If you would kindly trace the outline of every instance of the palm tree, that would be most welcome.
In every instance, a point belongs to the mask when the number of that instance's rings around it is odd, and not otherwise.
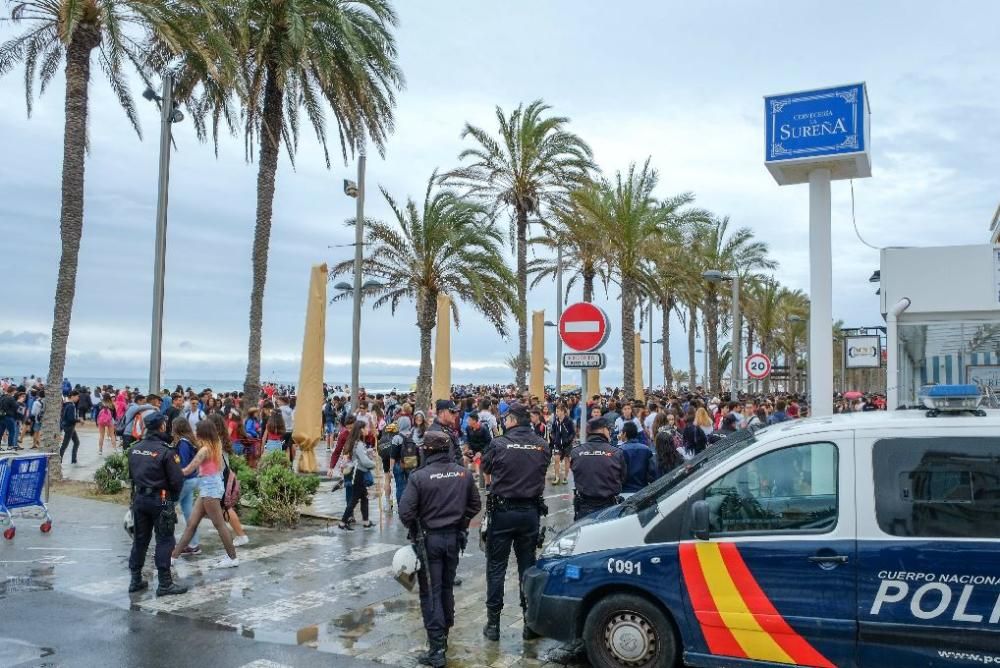
[[[65,73],[64,146],[61,180],[60,236],[61,251],[54,303],[47,388],[48,396],[59,397],[74,299],[79,251],[83,230],[85,168],[91,65],[95,57],[130,124],[141,139],[140,125],[128,84],[128,68],[134,69],[148,86],[151,67],[147,57],[150,42],[140,42],[133,35],[139,31],[178,50],[187,50],[205,59],[211,52],[202,38],[207,23],[181,25],[173,11],[184,3],[143,2],[139,0],[20,0],[12,3],[10,23],[27,27],[26,31],[0,45],[0,77],[23,62],[27,113],[31,115],[37,78],[39,95],[45,92],[62,65]],[[59,444],[59,410],[48,410],[45,415],[43,428],[48,438],[46,446],[54,450]],[[56,478],[62,474],[57,460],[54,464]],[[200,17],[206,16],[206,11],[197,12]]]
[[[241,70],[238,91],[243,108],[241,118],[248,159],[258,158],[256,210],[252,256],[253,275],[250,296],[248,358],[243,405],[254,406],[259,398],[263,306],[278,161],[282,142],[292,163],[299,142],[300,110],[304,110],[324,153],[326,164],[330,167],[326,105],[332,110],[344,163],[350,154],[363,151],[371,144],[383,155],[386,138],[393,128],[395,95],[404,85],[393,31],[398,19],[389,0],[304,0],[294,3],[265,0],[233,0],[224,30],[238,57]],[[196,103],[198,128],[205,129],[207,116],[215,133],[223,119],[230,127],[237,122],[229,106],[232,88],[219,85],[196,63],[187,62],[181,69],[180,81],[187,81],[186,89],[195,88],[191,80],[200,78],[205,90]]]
[[[754,241],[752,231],[748,228],[738,228],[729,235],[729,217],[723,217],[700,227],[692,241],[700,263],[706,269],[713,269],[743,277],[756,271],[775,268],[778,264],[768,257],[768,247],[765,242]],[[719,369],[720,292],[718,284],[702,280],[702,305],[706,328],[709,357],[709,387],[717,390],[721,388]]]
[[[599,278],[604,285],[606,293],[611,278],[607,259],[607,241],[599,224],[585,210],[579,202],[592,195],[588,192],[597,186],[589,184],[568,194],[565,204],[557,206],[554,211],[555,223],[541,221],[546,235],[529,239],[528,244],[544,247],[556,254],[558,247],[562,246],[562,270],[568,277],[561,299],[568,300],[568,295],[578,281],[582,282],[584,302],[593,302],[595,278]],[[558,270],[558,262],[549,257],[532,259],[528,264],[527,273],[534,276],[530,287],[535,287],[546,279],[553,280]]]
[[[783,302],[788,294],[787,289],[781,286],[774,277],[767,277],[762,280],[751,282],[747,294],[752,304],[753,321],[760,335],[760,348],[763,353],[774,359],[775,349],[775,343],[785,322],[786,313],[783,307]],[[770,377],[764,380],[764,393],[770,393]]]
[[[614,182],[602,181],[600,188],[581,201],[583,208],[601,224],[606,238],[615,240],[608,249],[611,270],[621,287],[622,345],[623,350],[624,388],[626,397],[635,397],[636,389],[633,375],[627,371],[634,368],[635,342],[632,335],[635,330],[635,309],[644,287],[653,284],[652,271],[647,261],[654,244],[671,235],[678,236],[687,212],[684,208],[693,201],[693,195],[686,193],[660,201],[652,195],[658,183],[658,175],[648,158],[641,168],[632,163],[625,175],[618,171]]]
[[[513,275],[507,266],[502,252],[503,236],[496,228],[485,207],[446,188],[435,188],[438,178],[436,172],[429,181],[421,210],[411,198],[403,208],[383,189],[382,194],[396,217],[392,224],[376,220],[366,220],[366,236],[370,252],[363,265],[365,272],[382,279],[382,286],[371,291],[377,298],[373,306],[377,308],[388,305],[394,315],[402,299],[415,302],[420,341],[421,360],[417,380],[417,406],[429,406],[432,387],[431,335],[436,325],[438,295],[443,293],[452,297],[452,312],[457,327],[460,323],[456,297],[470,304],[486,317],[503,337],[507,335],[505,305],[513,301]],[[331,278],[354,270],[352,259],[338,264],[331,270]],[[357,224],[353,219],[347,225]]]
[[[691,377],[688,372],[678,369],[673,370],[672,378],[673,382],[677,384],[679,387],[685,384],[689,383]]]
[[[780,318],[782,325],[779,334],[779,344],[785,357],[786,364],[789,368],[789,380],[792,391],[800,391],[797,382],[798,370],[797,351],[801,342],[806,339],[807,331],[807,321],[809,310],[809,299],[801,290],[787,290],[781,302],[781,314]]]
[[[538,216],[545,207],[552,205],[565,196],[566,192],[585,182],[593,166],[590,147],[576,135],[565,129],[570,120],[565,117],[544,115],[551,109],[540,99],[526,106],[520,105],[508,115],[498,106],[495,111],[498,124],[499,137],[495,138],[482,129],[466,123],[461,138],[471,137],[476,145],[461,152],[459,161],[470,159],[470,163],[446,175],[446,179],[469,188],[470,193],[482,198],[496,208],[512,209],[512,239],[516,254],[517,317],[520,365],[516,375],[516,383],[521,390],[525,387],[527,350],[527,253],[529,216]]]

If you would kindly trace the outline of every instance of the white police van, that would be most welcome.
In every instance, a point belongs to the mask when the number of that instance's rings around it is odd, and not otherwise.
[[[528,626],[538,634],[566,641],[583,639],[592,665],[600,667],[731,666],[1000,666],[1000,412],[969,414],[908,410],[854,414],[789,422],[729,438],[616,507],[580,521],[554,537],[525,578]],[[934,408],[967,407],[962,399],[949,398]]]

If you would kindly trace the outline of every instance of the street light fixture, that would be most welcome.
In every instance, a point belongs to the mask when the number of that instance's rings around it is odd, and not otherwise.
[[[182,121],[184,117],[173,99],[173,75],[167,72],[162,78],[162,94],[158,95],[149,87],[143,93],[144,98],[159,105],[161,113],[156,226],[154,253],[154,274],[149,377],[149,393],[158,392],[161,388],[161,381],[164,289],[170,152],[172,140],[172,124]]]
[[[731,401],[739,401],[739,389],[741,382],[742,355],[741,346],[741,333],[742,327],[740,319],[739,292],[739,274],[727,274],[719,270],[705,270],[702,275],[704,279],[712,283],[731,282],[732,286],[732,341],[731,345],[732,351],[732,376]]]

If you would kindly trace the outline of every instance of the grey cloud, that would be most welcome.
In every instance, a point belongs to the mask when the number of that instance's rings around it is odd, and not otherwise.
[[[33,332],[25,331],[15,332],[10,330],[0,331],[0,345],[13,345],[30,346],[34,347],[44,345],[48,340],[48,335],[41,332]]]

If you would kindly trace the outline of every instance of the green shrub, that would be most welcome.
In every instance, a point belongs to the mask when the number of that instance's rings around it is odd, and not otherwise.
[[[260,460],[257,470],[250,469],[241,458],[232,458],[231,465],[236,472],[241,484],[242,504],[255,509],[247,518],[249,522],[274,526],[296,526],[299,519],[298,506],[310,503],[319,486],[320,480],[319,476],[301,476],[294,473],[286,453],[278,451],[268,454]]]
[[[125,454],[116,453],[108,456],[103,465],[94,473],[94,479],[99,493],[111,495],[117,494],[126,488],[129,483],[128,460]]]

